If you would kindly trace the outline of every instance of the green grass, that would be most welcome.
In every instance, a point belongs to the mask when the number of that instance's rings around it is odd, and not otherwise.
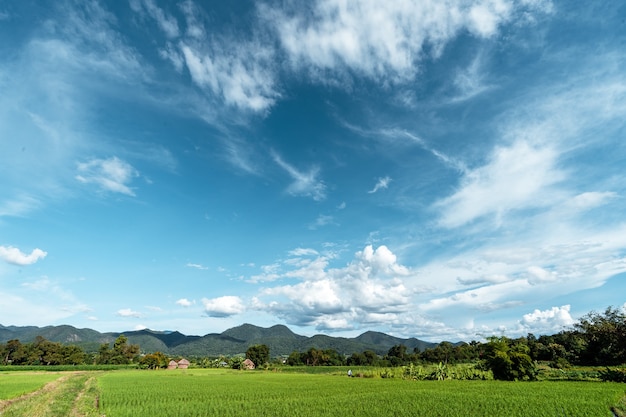
[[[425,415],[446,417],[460,415],[483,416],[612,416],[610,408],[619,402],[626,392],[626,385],[615,383],[557,381],[527,382],[473,381],[411,381],[399,379],[351,378],[342,375],[298,374],[275,372],[247,372],[224,370],[189,370],[185,371],[117,371],[104,374],[99,379],[101,413],[111,417],[146,415],[154,417],[165,416],[285,416],[294,417],[317,416],[378,416],[383,415],[406,416]]]
[[[45,373],[47,374],[28,372],[9,372],[5,373],[0,373],[0,400],[4,400],[14,398],[19,396],[42,388],[45,384],[54,380],[60,378],[60,374]]]
[[[174,416],[189,417],[212,416],[287,416],[291,417],[344,416],[460,416],[612,416],[611,407],[621,416],[626,406],[626,384],[578,381],[503,382],[490,380],[484,381],[418,381],[399,378],[347,378],[346,369],[338,368],[329,373],[294,373],[277,371],[237,371],[225,369],[197,369],[166,371],[117,370],[113,371],[49,373],[45,372],[0,373],[0,406],[2,416],[54,417],[59,416],[79,417]],[[13,402],[6,400],[38,389],[51,380],[56,380],[44,389]]]

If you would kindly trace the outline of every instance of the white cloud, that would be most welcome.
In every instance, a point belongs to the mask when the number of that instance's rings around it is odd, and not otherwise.
[[[15,217],[23,216],[37,209],[41,206],[41,202],[39,199],[27,194],[20,194],[10,199],[0,203],[0,217],[7,216],[17,216]]]
[[[121,317],[126,317],[141,318],[144,316],[140,312],[134,311],[133,310],[129,308],[124,308],[126,309],[121,309],[117,311],[117,315]]]
[[[203,298],[202,301],[206,314],[210,317],[217,317],[221,318],[228,317],[242,313],[246,310],[245,306],[241,298],[237,296],[224,296],[211,299]]]
[[[0,258],[6,262],[16,265],[24,266],[33,264],[47,256],[47,252],[44,251],[38,248],[33,249],[30,254],[23,253],[20,249],[10,246],[0,246]]]
[[[368,191],[368,193],[375,193],[383,189],[387,189],[391,180],[392,179],[388,176],[384,176],[386,177],[379,178],[377,182],[372,190]]]
[[[283,263],[283,268],[290,269],[278,276],[284,278],[299,279],[299,283],[264,288],[257,298],[254,308],[272,313],[292,324],[307,326],[314,326],[319,330],[356,328],[367,321],[369,325],[378,319],[375,324],[379,324],[401,312],[407,312],[411,293],[402,280],[412,273],[408,268],[398,264],[395,256],[385,245],[375,248],[367,246],[364,250],[356,253],[353,261],[343,268],[328,268],[328,256],[318,256],[314,259],[300,258],[291,259]]]
[[[78,175],[74,178],[83,183],[93,183],[97,185],[102,189],[106,191],[121,193],[131,196],[136,196],[133,190],[128,184],[140,174],[128,163],[114,156],[107,159],[93,159],[87,162],[77,164]]]
[[[315,230],[321,227],[328,226],[326,225],[336,224],[334,220],[334,217],[330,215],[320,214],[315,220],[313,223],[309,224],[308,228],[311,230]]]
[[[339,73],[357,73],[376,80],[394,82],[410,80],[418,71],[418,64],[428,46],[435,56],[461,31],[466,30],[479,37],[487,38],[495,35],[499,26],[509,21],[517,8],[540,10],[539,4],[521,4],[516,1],[506,0],[448,1],[444,3],[436,0],[415,2],[406,0],[393,0],[383,3],[373,0],[350,1],[344,0],[317,0],[304,7],[281,10],[265,5],[260,7],[260,15],[270,26],[274,26],[283,48],[295,67],[310,70],[311,74],[322,71],[317,77],[321,81],[328,75],[328,71]]]
[[[296,248],[296,249],[289,251],[289,255],[294,256],[314,256],[320,254],[315,249],[307,248]]]
[[[201,264],[191,263],[187,263],[186,266],[188,267],[197,269],[202,270],[208,270],[208,267],[204,266]]]
[[[437,202],[434,206],[441,212],[440,225],[449,228],[458,227],[492,214],[498,224],[507,212],[537,207],[545,207],[555,202],[556,195],[550,187],[560,182],[567,176],[557,168],[557,153],[549,147],[534,146],[524,141],[518,141],[510,145],[495,148],[486,165],[467,172],[462,178],[460,188],[452,195]]]
[[[219,43],[209,43],[195,44],[190,40],[180,43],[180,49],[186,66],[195,84],[215,96],[220,97],[228,104],[235,106],[242,110],[251,110],[257,112],[263,112],[270,108],[280,96],[276,89],[276,83],[272,69],[273,51],[263,44],[259,42],[242,43],[224,39]]]
[[[484,63],[484,57],[479,53],[472,61],[468,67],[458,71],[457,72],[454,78],[453,83],[456,88],[456,95],[449,101],[456,103],[468,100],[485,92],[494,87],[486,82],[487,74],[485,74]]]
[[[318,179],[319,171],[319,167],[314,167],[308,172],[301,172],[283,160],[279,155],[274,152],[273,157],[274,161],[290,175],[293,181],[287,188],[287,192],[295,196],[303,196],[310,197],[317,201],[325,200],[326,196],[326,186],[323,181]]]
[[[196,301],[191,301],[185,298],[183,298],[176,301],[176,304],[181,306],[184,307],[189,307],[196,303],[194,302]]]
[[[132,9],[136,12],[142,13],[145,9],[146,13],[155,20],[159,27],[168,38],[175,38],[179,36],[179,28],[176,19],[155,4],[154,0],[132,0],[130,3]]]
[[[525,314],[520,322],[521,325],[525,328],[541,334],[553,334],[570,327],[576,322],[570,314],[570,305],[566,305],[559,307],[553,307],[550,309],[541,311],[536,309],[531,313]]]

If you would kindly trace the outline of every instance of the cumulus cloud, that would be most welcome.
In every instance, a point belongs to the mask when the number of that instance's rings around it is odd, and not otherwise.
[[[33,249],[30,254],[23,253],[20,249],[10,246],[0,246],[0,258],[6,262],[11,264],[23,266],[30,265],[35,263],[39,260],[45,258],[48,253],[38,248]]]
[[[139,312],[135,311],[129,308],[124,308],[126,309],[121,309],[117,311],[117,315],[121,317],[126,317],[126,318],[130,317],[137,318],[142,318],[143,316],[144,315]]]
[[[525,314],[520,322],[523,327],[533,329],[533,331],[546,334],[553,334],[571,326],[576,322],[570,314],[570,305],[565,305],[560,307],[553,307],[550,309],[541,311],[536,309],[531,313]]]
[[[136,196],[133,190],[128,184],[140,174],[128,163],[116,157],[112,157],[107,159],[95,159],[77,164],[78,175],[76,175],[76,179],[83,183],[92,183],[97,185],[102,189],[106,191],[125,194],[131,196]]]
[[[228,317],[242,313],[246,310],[245,306],[241,298],[237,296],[224,296],[211,299],[203,298],[202,301],[206,314],[210,317],[214,317],[223,318]]]
[[[191,301],[185,298],[181,298],[175,302],[176,304],[181,306],[184,307],[189,307],[196,303],[194,302],[196,301]]]
[[[373,189],[367,192],[371,194],[380,191],[378,190],[386,189],[388,188],[390,181],[391,183],[391,178],[388,176],[386,176],[382,178],[379,178]]]
[[[264,288],[257,298],[254,308],[270,312],[292,324],[307,326],[314,326],[319,330],[354,329],[365,323],[381,323],[392,318],[396,321],[399,314],[407,311],[411,293],[402,280],[412,274],[409,269],[397,263],[396,256],[385,246],[375,248],[368,246],[356,253],[354,259],[344,268],[328,268],[330,256],[316,255],[307,252],[301,255],[311,255],[312,259],[299,257],[289,259],[282,264],[287,271],[282,273],[278,277],[296,279],[299,283]]]

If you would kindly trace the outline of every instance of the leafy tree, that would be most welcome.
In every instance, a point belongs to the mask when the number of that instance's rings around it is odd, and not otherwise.
[[[303,365],[302,357],[300,352],[296,351],[293,351],[288,357],[286,361],[287,364],[291,366],[296,366]]]
[[[390,348],[385,358],[389,361],[392,366],[399,366],[404,365],[407,361],[407,347],[402,344],[398,344],[400,345],[395,345]]]
[[[269,362],[270,358],[270,350],[268,346],[264,344],[260,344],[258,345],[254,345],[249,347],[246,352],[246,358],[250,359],[254,363],[256,367],[260,367]]]
[[[623,309],[617,309],[609,307],[602,313],[592,312],[583,317],[578,324],[575,324],[575,328],[578,329],[586,343],[586,348],[581,358],[583,362],[594,365],[616,365],[622,363],[626,363],[626,315]]]
[[[139,362],[140,366],[150,369],[158,369],[163,367],[167,367],[169,361],[167,357],[163,353],[159,352],[154,353],[145,355],[141,358]]]
[[[346,364],[352,366],[373,366],[378,364],[379,360],[378,355],[374,352],[370,350],[367,350],[361,353],[354,353],[346,359]]]
[[[105,343],[100,346],[96,362],[99,364],[130,364],[139,354],[140,350],[139,345],[133,344],[128,345],[128,339],[123,335],[119,335],[115,341],[112,349]]]
[[[529,356],[530,349],[522,339],[515,340],[515,341],[503,336],[499,337],[489,337],[485,352],[485,366],[492,371],[495,379],[502,380],[536,380],[537,370],[535,364]]]

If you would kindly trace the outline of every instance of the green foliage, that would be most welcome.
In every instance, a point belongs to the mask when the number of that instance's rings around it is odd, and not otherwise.
[[[500,380],[535,380],[537,373],[537,367],[528,354],[530,350],[526,344],[521,340],[514,341],[503,336],[504,337],[491,337],[486,347],[485,354],[485,366],[492,371],[495,379]]]
[[[321,349],[311,348],[307,351],[302,353],[296,351],[292,352],[287,360],[287,364],[294,366],[300,365],[317,366],[340,366],[345,364],[343,356],[333,349]]]
[[[251,360],[255,365],[257,367],[261,367],[269,362],[270,358],[270,350],[268,346],[264,344],[254,345],[249,347],[246,352],[246,358]]]
[[[617,309],[609,307],[602,313],[592,312],[583,317],[575,327],[578,329],[586,343],[586,347],[582,359],[585,363],[593,365],[618,365],[626,362],[626,314],[623,309]]]
[[[139,364],[141,368],[151,369],[155,369],[166,368],[169,361],[167,356],[160,352],[156,352],[154,353],[145,355],[139,360]]]
[[[123,335],[119,335],[110,349],[109,344],[101,344],[96,360],[96,364],[131,364],[139,355],[140,350],[139,345],[132,344],[128,345],[128,338]]]
[[[607,367],[604,371],[600,371],[599,375],[601,380],[607,382],[617,382],[626,383],[626,368],[617,368],[611,369]]]

